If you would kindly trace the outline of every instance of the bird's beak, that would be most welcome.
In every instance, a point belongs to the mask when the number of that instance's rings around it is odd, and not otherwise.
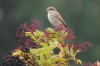
[[[45,10],[48,11],[48,8]]]

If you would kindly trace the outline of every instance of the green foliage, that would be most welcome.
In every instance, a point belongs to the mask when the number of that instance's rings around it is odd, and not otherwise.
[[[51,28],[47,28],[45,32],[39,30],[35,30],[32,34],[32,32],[25,32],[25,36],[28,37],[30,37],[35,43],[39,44],[38,47],[34,48],[30,48],[29,51],[30,52],[23,52],[20,50],[15,50],[12,54],[12,56],[18,56],[20,59],[21,60],[25,62],[27,66],[29,65],[30,66],[34,65],[37,66],[58,66],[56,65],[63,66],[69,66],[70,64],[70,60],[73,60],[74,61],[76,65],[81,64],[82,64],[81,60],[76,58],[77,53],[81,52],[81,50],[77,49],[79,50],[74,50],[73,47],[73,45],[69,45],[69,44],[64,42],[66,37],[68,34],[65,30],[55,31],[55,30]],[[59,53],[55,53],[54,49],[57,48],[60,50]],[[27,56],[27,60],[26,58]]]

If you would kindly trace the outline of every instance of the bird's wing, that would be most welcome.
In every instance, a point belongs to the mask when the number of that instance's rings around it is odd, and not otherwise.
[[[62,18],[60,14],[58,13],[60,12],[55,12],[57,13],[55,17],[61,21],[63,25],[64,24],[67,28],[67,26],[65,22]]]
[[[58,18],[62,23],[62,25],[63,23],[66,28],[66,30],[69,34],[70,37],[71,35],[71,40],[75,39],[74,38],[74,34],[73,31],[69,29],[67,25],[64,21],[59,13],[57,13],[56,18]]]

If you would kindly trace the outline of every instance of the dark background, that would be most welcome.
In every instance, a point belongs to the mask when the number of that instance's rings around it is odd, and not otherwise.
[[[75,41],[77,42],[75,43],[79,43],[84,41],[88,41],[92,43],[93,45],[93,47],[88,49],[88,51],[87,52],[79,53],[78,58],[79,58],[83,61],[90,62],[97,62],[95,61],[100,60],[100,0],[0,0],[0,63],[2,60],[3,55],[7,54],[9,51],[13,50],[16,46],[16,37],[15,32],[16,34],[16,29],[22,24],[26,22],[31,22],[31,20],[35,18],[41,21],[41,25],[40,28],[45,29],[43,28],[49,27],[53,27],[49,22],[47,18],[47,13],[45,9],[50,6],[54,6],[61,14],[63,18],[71,29],[74,31],[76,36],[77,36]],[[1,64],[0,66],[2,66],[2,62]]]

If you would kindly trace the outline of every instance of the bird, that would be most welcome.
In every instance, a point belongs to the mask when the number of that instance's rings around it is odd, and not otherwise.
[[[48,15],[47,13],[48,19],[53,26],[56,27],[62,24],[63,25],[67,27],[66,23],[65,22],[58,11],[57,11],[55,7],[49,6],[51,7],[49,7],[46,9],[48,13]]]
[[[50,23],[56,28],[58,28],[61,24],[67,32],[68,32],[69,36],[74,37],[73,32],[69,29],[67,25],[60,14],[56,9],[55,7],[51,6],[46,9],[47,11],[47,16]]]

